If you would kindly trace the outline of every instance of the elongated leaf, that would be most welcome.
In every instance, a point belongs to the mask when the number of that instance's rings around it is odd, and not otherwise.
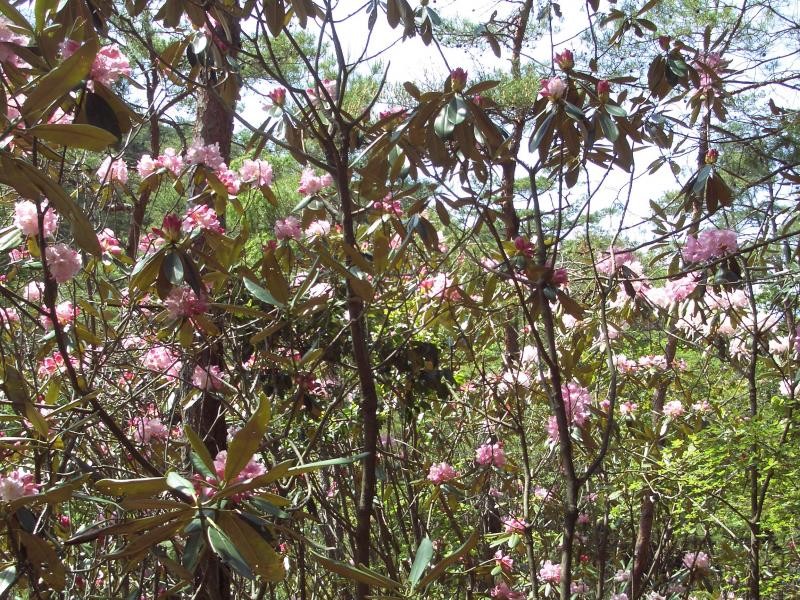
[[[555,114],[554,112],[550,112],[533,134],[529,143],[529,152],[535,152],[538,148],[542,141],[551,128]]]
[[[227,512],[222,512],[217,515],[216,521],[230,539],[235,541],[236,547],[254,573],[260,576],[265,582],[276,582],[282,580],[285,574],[281,558],[265,539],[245,521]]]
[[[480,536],[475,530],[462,546],[452,553],[448,555],[441,561],[434,566],[431,570],[419,583],[419,587],[423,588],[440,576],[445,570],[449,566],[468,554],[473,549],[477,546]]]
[[[225,480],[230,481],[238,475],[251,459],[263,440],[271,415],[271,406],[269,400],[262,396],[257,409],[245,425],[234,437],[229,446],[225,469]]]
[[[137,497],[150,496],[168,490],[166,478],[162,477],[156,478],[148,478],[124,480],[116,479],[104,479],[97,481],[93,486],[103,493],[116,496],[133,497]]]
[[[288,469],[287,471],[287,475],[292,476],[302,473],[308,472],[331,466],[351,464],[360,461],[369,456],[369,453],[365,452],[351,457],[343,457],[319,461],[296,466]]]
[[[95,58],[99,49],[98,41],[94,38],[86,42],[71,55],[55,68],[34,82],[22,108],[22,113],[30,124],[36,121],[41,113],[79,84],[88,76]]]
[[[603,134],[609,141],[614,142],[618,139],[619,133],[617,126],[612,117],[604,113],[599,113],[599,118],[601,127]]]
[[[309,551],[310,557],[327,569],[344,577],[349,579],[375,587],[390,589],[400,588],[400,584],[385,576],[362,566],[353,566],[347,563],[327,558],[310,549]]]
[[[0,597],[4,594],[17,579],[17,571],[15,566],[11,566],[0,571]]]
[[[208,518],[209,526],[206,531],[209,544],[213,551],[227,564],[242,576],[248,579],[254,579],[254,573],[236,546],[227,534],[212,520]]]
[[[186,479],[179,474],[171,470],[166,477],[166,483],[169,489],[180,493],[190,497],[195,497],[195,489],[191,482]]]
[[[429,537],[427,535],[421,542],[417,550],[410,573],[409,578],[412,587],[416,586],[429,563],[433,555],[433,545]]]
[[[184,432],[189,442],[192,449],[192,462],[196,469],[201,472],[204,476],[214,476],[215,469],[212,456],[206,446],[196,432],[186,423],[184,426]]]
[[[80,148],[95,151],[101,151],[118,141],[117,137],[105,130],[88,124],[45,124],[29,128],[28,133],[49,142],[73,148]]]
[[[250,279],[246,277],[243,278],[245,287],[254,297],[262,302],[275,306],[282,309],[285,305],[272,296],[268,291]]]

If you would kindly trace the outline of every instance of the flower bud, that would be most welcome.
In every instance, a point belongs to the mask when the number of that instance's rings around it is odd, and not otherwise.
[[[566,71],[571,70],[574,66],[574,56],[571,50],[566,49],[559,53],[555,54],[554,59],[555,62],[561,70]]]
[[[467,79],[467,72],[460,67],[452,70],[450,75],[451,83],[451,88],[456,92],[460,92],[464,89]]]
[[[161,229],[154,229],[154,232],[158,234],[169,242],[175,242],[179,240],[181,236],[181,220],[175,213],[168,213],[164,218],[162,224]]]
[[[709,149],[705,155],[705,163],[711,165],[717,164],[716,163],[719,155],[719,151],[715,149]]]
[[[286,93],[286,89],[282,87],[277,87],[266,94],[271,99],[273,106],[283,106],[285,103]]]
[[[663,51],[668,51],[670,47],[671,41],[671,37],[666,35],[658,36],[658,43]]]
[[[607,101],[609,96],[610,90],[610,83],[606,80],[601,80],[597,82],[596,88],[599,99],[603,102]]]

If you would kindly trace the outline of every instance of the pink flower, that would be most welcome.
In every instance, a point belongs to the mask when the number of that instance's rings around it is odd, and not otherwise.
[[[493,465],[501,469],[506,464],[506,456],[504,451],[502,442],[498,442],[494,444],[482,444],[476,451],[476,462],[483,466]]]
[[[272,185],[273,177],[273,171],[272,167],[267,161],[259,159],[253,160],[246,159],[240,168],[239,172],[242,181],[248,183],[253,182],[259,187]]]
[[[567,270],[564,268],[558,268],[554,269],[551,281],[554,285],[558,286],[567,284],[569,281],[569,276]]]
[[[6,329],[10,329],[12,324],[18,324],[21,322],[19,313],[16,309],[12,307],[6,308],[0,308],[0,326]]]
[[[181,229],[186,233],[191,233],[198,229],[210,230],[219,233],[224,231],[220,224],[216,211],[211,207],[203,204],[188,208],[181,225]]]
[[[562,98],[567,90],[567,84],[561,78],[555,77],[548,79],[542,79],[540,94],[544,97],[549,98],[551,102],[555,102]]]
[[[155,346],[146,352],[142,360],[142,365],[147,369],[164,375],[170,379],[174,379],[179,378],[182,364],[177,354],[173,353],[167,346]]]
[[[687,552],[683,558],[683,563],[686,568],[691,570],[706,571],[710,570],[710,560],[708,555],[701,551],[696,552]]]
[[[184,166],[184,160],[177,152],[174,148],[166,147],[164,151],[158,158],[160,165],[167,169],[176,177],[180,175],[180,173]]]
[[[327,79],[322,80],[322,86],[329,97],[335,102],[337,99],[337,82]],[[306,91],[313,105],[318,105],[321,99],[323,100],[327,100],[326,94],[320,90],[309,87]]]
[[[195,293],[193,289],[187,286],[181,287],[174,287],[164,302],[166,308],[173,319],[187,318],[204,313],[208,310],[208,301],[203,297],[198,297]]]
[[[610,84],[608,80],[601,80],[597,82],[596,89],[598,97],[603,101],[607,101],[610,91]]]
[[[392,194],[390,193],[381,201],[374,201],[371,208],[377,212],[389,214],[399,218],[403,216],[404,212],[400,201],[394,200]]]
[[[39,233],[37,208],[35,203],[29,200],[21,200],[15,204],[14,211],[15,211],[14,224],[23,234],[29,237],[35,237]],[[52,209],[48,207],[48,202],[45,200],[41,202],[41,209],[43,212],[43,224],[45,237],[52,237],[57,230],[59,218],[58,214]]]
[[[330,234],[331,228],[331,224],[326,220],[313,220],[305,230],[305,236],[308,238],[319,238],[326,237]]]
[[[547,560],[540,569],[539,574],[539,579],[546,583],[557,584],[561,581],[561,568],[559,564],[554,564],[549,560]]]
[[[738,250],[737,233],[731,230],[707,230],[700,233],[698,237],[688,236],[686,245],[682,251],[683,257],[687,262],[700,262],[734,253]]]
[[[528,525],[525,521],[515,517],[506,517],[503,521],[504,527],[506,533],[516,533],[520,534],[524,533],[528,526]]]
[[[508,555],[503,554],[502,550],[497,550],[494,556],[495,561],[497,566],[500,566],[503,572],[509,573],[513,570],[513,566],[514,560]]]
[[[679,400],[674,400],[669,402],[664,405],[663,410],[664,415],[670,418],[678,418],[684,414],[685,410],[682,404]]]
[[[286,97],[286,89],[282,87],[277,87],[267,93],[267,95],[271,102],[271,106],[284,106]]]
[[[211,365],[207,367],[198,366],[195,367],[192,379],[192,385],[202,390],[209,391],[216,391],[221,390],[224,386],[224,381],[222,377],[222,373],[220,367],[216,365]]]
[[[704,160],[705,164],[715,165],[717,161],[719,156],[719,150],[711,148],[707,151]]]
[[[693,65],[697,71],[700,79],[700,84],[698,90],[701,93],[709,91],[714,88],[719,86],[719,80],[722,74],[723,62],[721,55],[716,52],[711,52],[698,56]]]
[[[137,172],[142,179],[147,178],[162,166],[157,159],[153,159],[150,154],[144,154],[139,160],[137,164]]]
[[[69,113],[66,113],[58,106],[48,120],[48,123],[53,124],[71,124],[74,119],[73,115]]]
[[[230,482],[234,484],[250,480],[266,473],[266,467],[260,462],[259,457],[254,455],[240,472]],[[214,465],[217,476],[220,480],[224,479],[225,468],[227,460],[227,451],[223,450],[218,453],[214,460]]]
[[[605,257],[600,260],[596,263],[596,268],[598,272],[608,275],[612,275],[620,268],[624,265],[633,262],[635,259],[631,251],[622,249],[614,248],[607,252]]]
[[[57,283],[65,283],[74,277],[81,269],[82,265],[82,261],[79,253],[63,243],[47,246],[45,250],[45,255],[48,269],[50,274]]]
[[[451,86],[454,92],[460,92],[464,89],[468,76],[468,74],[463,68],[459,67],[453,70],[452,70],[450,75],[451,81]]]
[[[223,164],[223,168],[217,171],[217,176],[220,181],[225,187],[228,194],[235,195],[240,191],[241,182],[236,172],[229,169]]]
[[[36,495],[39,491],[40,485],[35,482],[34,475],[22,468],[18,468],[10,473],[6,476],[0,475],[0,500],[8,502],[27,496]]]
[[[305,168],[302,173],[300,180],[300,184],[298,191],[301,195],[308,196],[318,193],[323,187],[322,181],[320,177],[316,176],[313,170],[309,168]]]
[[[420,288],[428,297],[435,298],[441,298],[448,301],[455,302],[460,300],[461,296],[456,283],[447,275],[439,273],[433,277],[423,280],[420,284]]]
[[[215,143],[210,145],[205,145],[202,140],[195,140],[186,152],[186,161],[190,164],[203,164],[216,171],[224,168],[225,164],[223,159],[220,153],[219,144]]]
[[[390,117],[395,117],[399,118],[401,117],[405,117],[407,112],[405,108],[401,107],[390,107],[390,108],[380,111],[378,116],[379,120],[387,119]]]
[[[515,591],[509,587],[507,583],[501,582],[492,589],[489,595],[496,600],[525,600],[526,596],[524,593]]]
[[[591,404],[591,395],[587,389],[574,382],[570,382],[569,384],[562,386],[561,390],[569,424],[573,424],[579,427],[583,427],[590,415],[589,405]],[[551,442],[557,443],[559,438],[558,424],[555,416],[550,416],[548,423],[548,435]]]
[[[115,182],[124,185],[128,180],[128,172],[126,163],[121,159],[113,159],[108,155],[101,164],[97,171],[97,176],[102,185]]]
[[[630,401],[625,402],[620,404],[619,409],[621,416],[627,416],[631,415],[637,410],[638,406],[637,404]]]
[[[31,302],[38,302],[40,299],[44,289],[44,284],[36,281],[32,281],[27,284],[25,288],[22,292],[22,296],[27,300]]]
[[[0,42],[6,42],[20,46],[26,46],[28,43],[28,38],[21,34],[15,32],[10,28],[11,23],[4,18],[0,18]],[[23,60],[14,52],[13,48],[4,44],[0,44],[0,62],[8,62],[19,68],[25,64]]]
[[[148,444],[154,441],[166,441],[169,437],[169,428],[157,418],[151,418],[147,416],[141,416],[132,419],[130,423],[134,431],[134,439],[141,444]]]
[[[103,252],[112,255],[117,256],[122,253],[122,249],[118,240],[115,236],[113,230],[107,228],[98,234],[98,241]]]
[[[109,45],[101,48],[95,58],[91,71],[91,78],[108,87],[123,76],[130,76],[130,67],[128,59],[123,55],[117,45]]]
[[[275,235],[278,240],[294,239],[299,240],[302,236],[302,231],[300,225],[300,221],[294,216],[290,215],[283,219],[276,221],[274,229]]]
[[[457,478],[459,475],[452,466],[447,463],[444,462],[431,465],[427,479],[437,485],[439,485],[447,481]]]
[[[79,308],[74,306],[71,301],[66,301],[60,303],[55,306],[56,314],[56,318],[59,324],[63,327],[73,322],[80,312]],[[49,316],[41,315],[40,320],[43,327],[47,330],[53,329],[53,323]]]
[[[564,71],[568,71],[572,69],[575,65],[574,60],[574,56],[571,50],[565,49],[560,53],[556,53],[554,57],[554,61],[560,69]]]

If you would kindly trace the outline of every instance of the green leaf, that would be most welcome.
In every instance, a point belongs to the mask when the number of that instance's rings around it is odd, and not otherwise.
[[[627,111],[623,108],[615,104],[609,103],[605,103],[604,106],[607,112],[611,115],[619,117],[627,117]]]
[[[271,406],[269,400],[265,397],[261,397],[258,408],[242,429],[238,431],[229,445],[224,475],[226,482],[235,478],[244,468],[258,449],[267,430],[271,415]]]
[[[17,579],[17,572],[15,566],[10,566],[0,571],[0,596],[3,596],[5,593]]]
[[[409,579],[413,588],[417,584],[428,565],[433,555],[433,543],[427,535],[421,542],[417,550],[412,567],[410,572]]]
[[[0,252],[5,252],[20,245],[24,239],[20,230],[16,226],[12,225],[0,230]]]
[[[285,305],[276,299],[265,289],[245,276],[243,279],[245,287],[254,297],[262,302],[275,306],[282,309]]]
[[[105,130],[88,124],[44,124],[29,128],[28,133],[43,140],[68,147],[85,149],[92,151],[101,151],[118,141],[117,137]]]
[[[713,169],[712,165],[704,165],[698,173],[692,187],[692,193],[697,194],[701,192],[704,188],[707,180],[712,173]]]
[[[130,497],[136,497],[149,496],[168,490],[166,478],[162,477],[156,478],[146,478],[125,480],[113,479],[104,479],[97,481],[94,485],[98,490],[106,494],[117,496]]]
[[[215,476],[215,469],[212,456],[206,446],[196,432],[187,424],[184,427],[184,432],[189,442],[192,449],[191,456],[191,461],[196,470],[205,476]]]
[[[442,108],[436,118],[434,124],[434,132],[439,138],[448,138],[452,133],[455,125],[449,120],[449,105]]]
[[[0,13],[12,22],[20,27],[29,31],[32,31],[31,26],[18,10],[7,0],[0,0]]]
[[[311,558],[327,569],[346,578],[375,587],[384,588],[399,588],[400,584],[374,571],[362,566],[353,566],[347,563],[327,558],[310,549],[308,552]]]
[[[166,475],[166,484],[168,488],[172,490],[193,498],[194,498],[196,493],[192,483],[176,472],[172,471]]]
[[[673,73],[679,77],[685,77],[688,73],[688,66],[683,60],[679,59],[670,58],[666,60],[669,68]]]
[[[88,76],[99,48],[97,39],[93,38],[86,42],[69,57],[52,70],[32,83],[31,88],[23,105],[21,112],[29,123],[35,122],[42,113],[54,103],[83,81]]]
[[[554,112],[550,112],[533,134],[529,143],[529,151],[534,152],[536,151],[544,138],[551,128],[555,114]]]
[[[254,573],[228,535],[215,523],[211,519],[207,519],[209,526],[206,531],[208,542],[213,551],[220,557],[223,562],[231,567],[242,576],[248,579],[254,579]]]
[[[370,455],[367,451],[351,457],[343,457],[308,463],[307,463],[288,469],[287,475],[292,476],[311,471],[318,470],[325,467],[331,466],[351,464],[360,461]]]
[[[433,567],[429,573],[419,583],[419,587],[424,588],[442,574],[447,567],[459,560],[477,546],[480,536],[475,530],[468,539],[455,551],[447,556]]]
[[[0,182],[7,183],[16,189],[22,194],[26,195],[20,187],[28,190],[31,184],[44,196],[49,200],[51,206],[62,216],[70,222],[75,241],[83,250],[95,256],[100,257],[102,253],[96,234],[86,215],[68,195],[60,185],[36,168],[22,160],[2,155],[2,169],[5,173],[0,174]],[[27,183],[23,186],[17,185],[21,177]]]
[[[579,121],[584,119],[585,115],[583,111],[578,107],[565,100],[564,103],[565,111],[569,117],[575,120]]]
[[[217,523],[231,539],[236,541],[237,549],[245,560],[249,567],[265,581],[272,582],[280,581],[285,575],[282,560],[269,543],[252,527],[248,523],[228,512],[220,512],[217,518]]]
[[[184,280],[184,268],[181,256],[178,252],[172,252],[167,254],[161,266],[161,270],[163,274],[172,285],[181,285]]]
[[[600,123],[603,134],[612,143],[616,141],[619,136],[619,131],[612,117],[607,114],[600,112],[599,117]]]

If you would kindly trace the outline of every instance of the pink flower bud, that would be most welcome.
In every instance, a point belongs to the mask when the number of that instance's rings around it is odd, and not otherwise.
[[[610,83],[606,80],[599,80],[597,84],[596,88],[598,96],[602,101],[607,101],[610,91]]]
[[[175,213],[168,213],[164,218],[162,222],[162,226],[160,230],[154,228],[154,232],[162,236],[166,240],[170,242],[174,242],[179,240],[181,236],[181,220]]]
[[[267,93],[267,95],[271,101],[274,106],[283,106],[285,103],[286,93],[286,89],[282,87],[278,87]]]
[[[715,149],[709,149],[705,155],[705,163],[711,165],[716,164],[719,155],[719,151]]]
[[[671,37],[666,35],[658,36],[658,43],[662,50],[668,51],[671,43]]]
[[[464,89],[467,79],[467,72],[460,67],[452,70],[450,75],[451,81],[451,85],[452,89],[456,92],[460,92]]]
[[[555,62],[561,70],[566,71],[571,70],[574,66],[574,56],[571,50],[566,49],[559,53],[555,54],[554,59]]]

